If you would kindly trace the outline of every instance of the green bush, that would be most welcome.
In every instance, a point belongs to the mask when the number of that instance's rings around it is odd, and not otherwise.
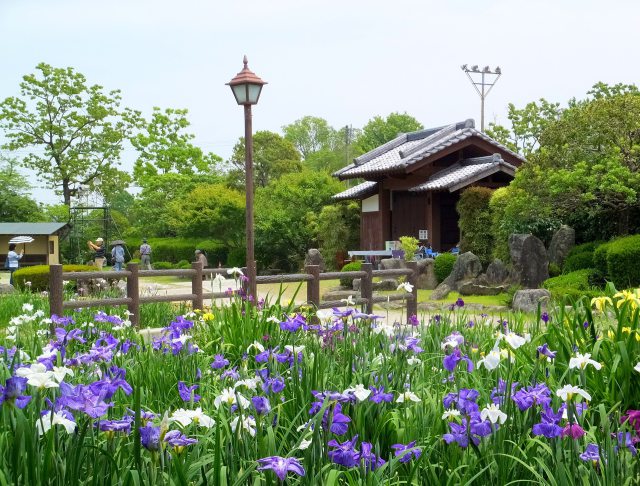
[[[592,267],[600,271],[603,275],[608,275],[607,260],[607,253],[611,242],[602,244],[595,249],[593,253],[592,262]]]
[[[456,255],[449,253],[443,253],[438,255],[435,259],[434,264],[434,271],[439,284],[440,283],[449,276],[457,259]]]
[[[635,235],[617,239],[607,244],[606,257],[606,274],[608,279],[612,281],[616,288],[621,289],[640,286],[640,235]],[[601,270],[600,266],[596,267]]]
[[[594,268],[593,257],[594,259],[593,252],[582,252],[567,256],[564,263],[563,269],[564,273],[570,273],[579,270],[585,269]]]
[[[211,265],[217,266],[218,262],[224,264],[227,260],[228,249],[225,245],[217,241],[211,240],[202,240],[179,238],[151,238],[147,241],[152,248],[152,252],[151,256],[154,267],[156,261],[161,262],[166,262],[177,263],[183,260],[190,261],[194,260],[194,253],[197,248],[204,251]],[[142,241],[129,239],[126,243],[134,256],[135,256]]]
[[[595,297],[602,295],[602,292],[598,290],[584,290],[567,287],[555,287],[550,290],[552,300],[560,302],[565,301],[567,298],[569,303],[573,304],[582,298],[585,297],[587,301],[587,305],[589,305],[590,300]]]
[[[246,250],[243,246],[239,248],[231,248],[228,252],[227,265],[225,266],[229,268],[234,267],[244,267],[246,264]]]
[[[492,211],[490,208],[490,201],[494,190],[483,187],[475,187],[471,186],[463,191],[457,204],[456,209],[459,215],[459,224],[461,234],[460,245],[461,252],[465,252],[472,251],[480,260],[484,267],[492,261],[492,252],[494,248],[494,241],[492,229]]]
[[[156,270],[175,269],[174,265],[170,262],[163,261],[159,261],[157,262],[153,262],[153,268]]]
[[[35,291],[44,291],[49,289],[49,265],[35,265],[37,266],[26,267],[16,270],[13,275],[14,285],[18,288],[22,289],[27,288],[26,282],[31,282],[30,290]],[[96,266],[80,265],[63,265],[63,272],[82,272],[97,271]]]
[[[413,260],[415,254],[418,250],[419,246],[418,245],[419,241],[417,238],[410,236],[401,236],[399,239],[402,249],[404,253],[404,260],[409,261]]]
[[[174,268],[179,269],[189,269],[191,268],[191,264],[189,261],[185,260],[182,260],[180,261],[174,265]]]
[[[362,261],[354,261],[356,262],[351,262],[343,266],[341,270],[342,272],[355,271],[360,271],[362,267]],[[345,277],[340,277],[340,285],[344,287],[353,288],[353,278]]]
[[[548,269],[548,270],[550,277],[555,277],[561,274],[562,273],[561,269],[558,265],[554,263],[550,263]]]
[[[596,271],[593,269],[583,269],[548,279],[543,283],[543,288],[550,290],[557,288],[570,288],[578,290],[590,290],[591,286],[589,282],[589,277]]]

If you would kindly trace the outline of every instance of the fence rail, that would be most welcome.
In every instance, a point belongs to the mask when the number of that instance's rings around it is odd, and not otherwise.
[[[120,271],[72,272],[63,272],[62,265],[50,265],[49,288],[50,315],[62,315],[64,309],[123,305],[127,306],[132,324],[139,327],[139,305],[155,302],[177,302],[190,301],[194,310],[203,308],[205,299],[229,298],[232,294],[225,292],[203,292],[203,276],[227,273],[227,269],[203,269],[201,262],[194,262],[191,269],[151,270],[139,270],[139,264],[129,263],[126,270]],[[261,276],[256,277],[256,284],[307,282],[307,303],[321,309],[345,305],[342,301],[321,301],[320,288],[320,281],[341,278],[361,278],[360,297],[353,299],[357,305],[362,305],[366,313],[372,314],[374,303],[405,300],[407,309],[407,318],[417,313],[417,262],[407,262],[408,268],[385,270],[373,270],[372,263],[363,263],[361,271],[339,272],[328,272],[320,273],[319,265],[307,265],[304,273]],[[66,280],[85,281],[96,279],[126,279],[126,297],[82,300],[64,301],[63,287]],[[168,276],[191,277],[191,293],[159,296],[141,296],[139,292],[139,277]],[[373,295],[373,277],[406,276],[409,283],[413,285],[413,291],[375,297]]]

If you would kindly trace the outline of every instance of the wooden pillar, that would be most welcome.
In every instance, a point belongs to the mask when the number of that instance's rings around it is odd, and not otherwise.
[[[193,310],[203,310],[203,265],[201,261],[197,261],[192,263],[192,268],[195,272],[192,276],[192,292],[195,296],[192,302],[192,306]]]
[[[392,216],[391,207],[391,191],[381,187],[379,193],[379,210],[381,230],[380,241],[382,246],[373,249],[384,249],[385,241],[391,241],[391,220]]]
[[[418,269],[417,262],[413,261],[406,262],[407,267],[413,272],[407,278],[408,283],[410,283],[413,287],[412,293],[413,297],[407,300],[407,322],[409,322],[409,318],[413,315],[417,315],[417,291]]]
[[[429,208],[430,216],[429,241],[435,251],[441,251],[441,235],[440,228],[441,224],[440,217],[440,201],[439,194],[435,192],[431,192],[429,195],[431,202]]]
[[[139,277],[138,273],[139,267],[137,263],[127,263],[127,270],[132,273],[127,279],[127,297],[131,300],[128,305],[128,310],[130,314],[129,319],[134,327],[138,328],[140,324],[140,319],[139,284]]]
[[[58,264],[50,265],[49,280],[49,295],[50,317],[54,315],[63,316],[63,270],[62,265]],[[51,334],[55,335],[55,326],[52,322],[50,326]]]
[[[320,281],[319,277],[320,273],[320,269],[319,265],[306,265],[305,268],[306,273],[312,276],[313,278],[307,281],[307,302],[314,305],[317,309],[320,304]]]
[[[367,299],[367,303],[365,305],[365,313],[369,314],[373,314],[373,300],[372,302],[373,294],[372,275],[373,267],[373,263],[363,263],[361,269],[362,271],[366,272],[367,275],[361,279],[361,283],[360,287],[361,297]]]

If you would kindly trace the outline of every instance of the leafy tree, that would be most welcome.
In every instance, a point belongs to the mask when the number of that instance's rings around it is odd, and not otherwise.
[[[317,244],[314,231],[315,219],[325,205],[331,202],[331,196],[341,191],[344,186],[326,173],[305,170],[299,173],[286,174],[279,179],[256,191],[256,206],[255,210],[256,226],[256,255],[261,267],[279,268],[287,271],[298,269],[307,250]]]
[[[41,210],[40,221],[53,222],[69,222],[70,216],[69,206],[62,204],[55,204],[53,205],[42,205]]]
[[[320,117],[306,116],[291,124],[283,126],[282,129],[285,135],[285,139],[291,141],[305,160],[313,153],[321,151],[331,151],[335,149],[339,142],[338,132],[329,125],[327,121]]]
[[[276,180],[285,174],[302,170],[301,158],[300,154],[292,142],[273,132],[267,131],[257,131],[253,137],[254,183],[256,187],[266,187],[271,181]],[[229,169],[228,180],[230,186],[239,189],[245,187],[245,144],[243,136],[234,147],[232,155],[227,164]]]
[[[0,221],[7,222],[30,222],[39,220],[40,210],[37,203],[27,194],[30,188],[29,184],[25,177],[17,171],[15,159],[6,159],[0,158]]]
[[[189,237],[202,237],[222,241],[231,246],[240,246],[245,229],[245,196],[238,191],[228,188],[222,184],[197,185],[194,189],[168,204],[168,222],[178,236]]]
[[[314,235],[319,244],[319,248],[324,258],[326,266],[331,269],[340,270],[342,266],[342,262],[338,265],[334,257],[340,252],[345,252],[358,247],[360,234],[360,207],[358,202],[350,201],[324,206],[318,215],[312,214],[311,227]]]
[[[357,148],[363,153],[370,151],[387,142],[395,138],[401,133],[406,133],[424,129],[423,125],[414,118],[406,113],[396,113],[389,114],[386,118],[377,116],[370,120],[363,128],[356,141]]]
[[[134,166],[134,176],[140,185],[144,185],[148,177],[171,172],[184,174],[207,173],[214,173],[216,166],[222,159],[214,154],[203,154],[202,150],[191,143],[195,136],[184,132],[190,124],[186,117],[189,110],[183,109],[167,109],[163,111],[155,106],[150,120],[138,119],[139,132],[131,138],[131,142],[139,154]]]
[[[491,212],[489,208],[489,203],[493,192],[490,188],[472,186],[463,191],[457,204],[456,209],[459,215],[459,225],[461,234],[460,247],[461,252],[473,252],[480,260],[484,266],[488,265],[492,258],[492,251],[494,246],[491,231]]]
[[[36,68],[38,73],[24,76],[20,85],[21,97],[9,97],[0,104],[0,127],[4,129],[8,141],[4,146],[9,150],[25,149],[32,151],[22,160],[25,166],[34,170],[52,188],[62,194],[64,202],[67,206],[81,185],[92,189],[99,184],[124,185],[129,177],[117,169],[124,141],[129,133],[131,111],[120,111],[120,93],[116,90],[105,93],[99,85],[88,86],[85,77],[71,68],[55,68],[42,62]]]

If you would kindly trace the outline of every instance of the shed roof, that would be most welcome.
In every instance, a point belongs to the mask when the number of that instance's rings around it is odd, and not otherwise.
[[[0,235],[53,235],[69,224],[67,223],[52,222],[38,223],[32,223],[13,222],[9,223],[0,223]]]
[[[361,199],[366,197],[371,194],[375,193],[377,186],[377,182],[373,181],[366,181],[331,197],[335,200]]]
[[[408,190],[412,192],[420,192],[432,190],[441,190],[448,189],[452,192],[471,184],[496,172],[505,172],[512,176],[515,174],[516,167],[504,161],[498,153],[491,156],[471,158],[458,162],[434,174],[425,182]]]
[[[508,154],[517,159],[524,162],[524,158],[481,132],[475,129],[473,119],[446,126],[428,129],[400,135],[389,142],[355,159],[353,163],[334,173],[334,175],[342,179],[371,176],[405,171],[408,167],[449,147],[472,137],[476,137],[491,144],[498,150]]]

